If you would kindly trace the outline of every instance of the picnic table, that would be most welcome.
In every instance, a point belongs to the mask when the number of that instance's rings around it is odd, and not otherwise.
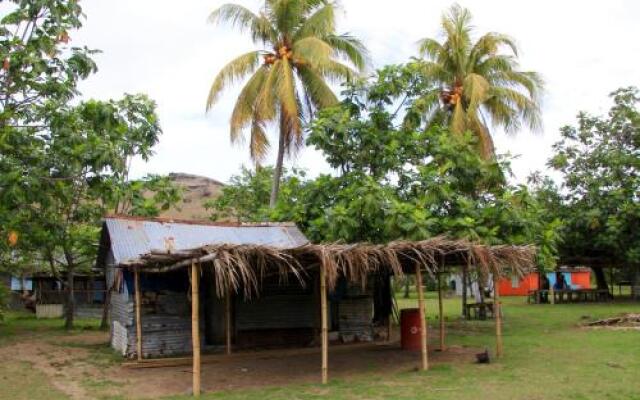
[[[489,314],[492,319],[494,316],[494,311],[493,302],[484,302],[482,303],[472,303],[466,304],[465,311],[466,315],[464,316],[468,319],[471,319],[471,315],[473,314],[473,319],[478,319],[483,320],[487,318]]]
[[[539,303],[542,297],[548,297],[553,292],[553,303],[569,303],[592,302],[605,301],[609,299],[609,291],[606,289],[563,289],[561,290],[533,290],[529,292],[528,298],[528,302]]]

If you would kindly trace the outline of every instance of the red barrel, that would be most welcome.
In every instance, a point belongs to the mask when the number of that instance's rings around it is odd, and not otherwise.
[[[401,310],[400,318],[401,332],[401,348],[404,350],[420,350],[421,346],[420,311],[416,308],[411,309],[405,309]]]

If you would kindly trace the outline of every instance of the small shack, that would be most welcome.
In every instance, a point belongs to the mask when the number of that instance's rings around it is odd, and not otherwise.
[[[534,291],[540,289],[540,276],[538,272],[533,272],[521,277],[515,276],[501,279],[498,286],[501,296],[528,296]],[[560,267],[557,272],[549,272],[545,273],[550,286],[555,286],[558,273],[562,274],[567,285],[567,289],[572,290],[591,289],[591,271],[589,268],[579,267],[567,268],[569,267]]]
[[[200,392],[200,354],[202,349],[219,347],[229,354],[235,348],[248,347],[318,345],[322,350],[322,382],[327,382],[330,333],[333,339],[370,341],[375,338],[376,327],[389,326],[392,309],[391,275],[415,274],[418,295],[422,369],[428,369],[423,272],[437,280],[451,266],[463,265],[476,271],[479,276],[498,278],[508,273],[522,276],[533,267],[534,248],[527,246],[488,246],[442,238],[433,238],[421,241],[399,241],[386,244],[310,244],[294,224],[235,224],[147,219],[116,216],[105,218],[97,264],[105,266],[107,283],[110,290],[111,345],[125,355],[142,361],[146,357],[193,353],[194,395]],[[496,356],[502,353],[500,301],[496,296]],[[444,321],[440,302],[440,347],[444,350]]]
[[[540,288],[540,276],[538,272],[533,272],[521,277],[514,276],[502,278],[499,282],[499,290],[501,296],[527,296]],[[547,272],[545,275],[551,287],[555,285],[558,274],[562,274],[569,290],[591,289],[591,269],[583,267],[560,267],[557,272]]]

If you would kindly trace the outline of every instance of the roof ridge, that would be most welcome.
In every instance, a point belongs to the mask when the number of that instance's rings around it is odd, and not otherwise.
[[[122,214],[108,214],[104,216],[103,220],[111,219],[137,221],[145,222],[168,223],[208,226],[233,227],[296,227],[295,222],[237,222],[193,220],[175,218],[161,217],[148,217],[134,216]]]

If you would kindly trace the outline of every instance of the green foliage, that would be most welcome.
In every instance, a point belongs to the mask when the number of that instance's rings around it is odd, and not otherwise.
[[[599,258],[623,265],[640,263],[640,196],[640,111],[638,107],[640,96],[636,88],[622,88],[610,94],[614,103],[607,116],[594,116],[583,112],[578,115],[577,126],[566,126],[561,129],[562,140],[554,145],[555,155],[549,160],[549,166],[563,174],[563,184],[557,194],[552,194],[550,212],[555,211],[564,221],[562,252],[567,257]]]
[[[78,82],[97,70],[91,56],[96,51],[67,45],[70,33],[81,26],[82,11],[77,0],[57,0],[23,1],[14,0],[7,7],[9,11],[0,22],[0,55],[3,64],[0,73],[0,125],[5,136],[11,128],[22,128],[29,126],[35,129],[39,118],[33,111],[48,102],[57,101],[64,102],[69,100],[77,94],[76,86]]]
[[[244,179],[235,178],[216,203],[236,212],[236,207],[247,212],[238,219],[249,218],[295,221],[312,241],[365,241],[379,243],[400,239],[418,240],[440,235],[489,243],[540,244],[539,264],[550,267],[555,261],[556,222],[540,218],[544,212],[537,201],[524,186],[511,186],[505,180],[505,171],[509,170],[508,159],[503,157],[484,159],[476,151],[477,137],[469,132],[463,135],[453,135],[447,128],[418,126],[406,122],[424,82],[413,74],[413,65],[384,67],[372,80],[349,83],[344,93],[345,98],[341,104],[321,111],[311,125],[307,142],[323,153],[328,163],[338,171],[338,176],[322,175],[314,179],[293,181],[288,185],[290,189],[279,197],[275,210],[266,210],[268,169],[258,172],[262,176],[257,182],[249,171],[244,172]],[[255,210],[264,210],[256,215]]]
[[[149,175],[141,179],[123,182],[120,202],[117,208],[117,212],[134,216],[151,217],[157,217],[163,211],[167,210],[181,201],[183,197],[183,191],[181,187],[175,185],[171,179],[167,176],[153,175]]]
[[[70,276],[78,270],[88,270],[94,263],[101,217],[111,210],[141,215],[158,215],[158,205],[166,209],[180,198],[179,192],[164,178],[150,177],[137,182],[127,180],[129,160],[136,155],[146,159],[151,153],[151,147],[156,143],[160,131],[155,113],[155,104],[143,95],[127,96],[118,101],[85,101],[76,106],[62,105],[46,109],[43,119],[44,129],[30,139],[30,154],[16,152],[0,160],[0,168],[8,172],[0,177],[0,182],[11,189],[0,193],[8,212],[4,216],[8,221],[8,225],[18,229],[22,238],[18,250],[26,254],[37,253],[41,263],[46,263],[55,276],[60,268]],[[153,190],[156,194],[143,199],[146,190]]]
[[[9,294],[10,296],[9,290],[6,285],[2,284],[0,284],[0,325],[4,320],[6,311],[7,304],[9,300]]]
[[[89,269],[95,259],[100,218],[108,211],[125,212],[140,215],[156,215],[159,208],[167,208],[178,200],[180,194],[165,178],[150,177],[131,182],[128,177],[131,158],[138,157],[147,160],[161,133],[155,109],[155,103],[143,95],[125,95],[121,100],[74,102],[78,82],[97,70],[91,56],[96,51],[68,46],[69,36],[81,26],[82,11],[76,0],[43,0],[39,1],[16,1],[8,7],[8,13],[0,22],[0,48],[2,59],[0,74],[0,238],[0,255],[4,268],[16,269],[19,262],[23,269],[41,268],[46,264],[55,276],[60,269],[67,273],[67,283],[71,288],[74,271]],[[10,249],[4,239],[9,231],[18,231],[19,239],[17,245]]]
[[[271,219],[273,211],[268,209],[272,181],[274,172],[273,166],[259,167],[255,172],[243,166],[239,175],[232,176],[229,183],[223,187],[221,195],[215,199],[206,201],[203,206],[211,212],[211,220],[229,220],[239,222],[258,222]],[[292,202],[305,175],[304,171],[294,169],[290,172],[285,169],[280,194],[280,199],[286,199],[288,205]],[[276,220],[281,220],[274,216]]]
[[[72,0],[45,0],[40,1],[14,1],[6,5],[7,13],[0,22],[0,54],[2,61],[0,76],[0,234],[0,254],[3,261],[2,268],[9,268],[16,272],[20,268],[33,268],[33,263],[38,259],[39,243],[49,240],[54,227],[47,224],[35,229],[38,221],[51,213],[46,208],[55,201],[48,198],[43,188],[46,184],[57,191],[66,185],[60,175],[65,166],[61,160],[69,155],[71,149],[59,146],[63,141],[65,127],[59,124],[72,121],[63,121],[64,109],[77,92],[77,83],[95,71],[96,67],[90,56],[96,51],[68,46],[69,33],[81,26],[82,11],[77,2]],[[19,238],[17,247],[9,249],[5,239],[11,230],[18,232]],[[59,122],[56,130],[58,137],[54,138],[49,125]],[[77,143],[76,152],[81,152],[82,143]],[[53,150],[61,152],[59,156],[52,155]],[[84,232],[82,228],[76,226],[75,231]]]

